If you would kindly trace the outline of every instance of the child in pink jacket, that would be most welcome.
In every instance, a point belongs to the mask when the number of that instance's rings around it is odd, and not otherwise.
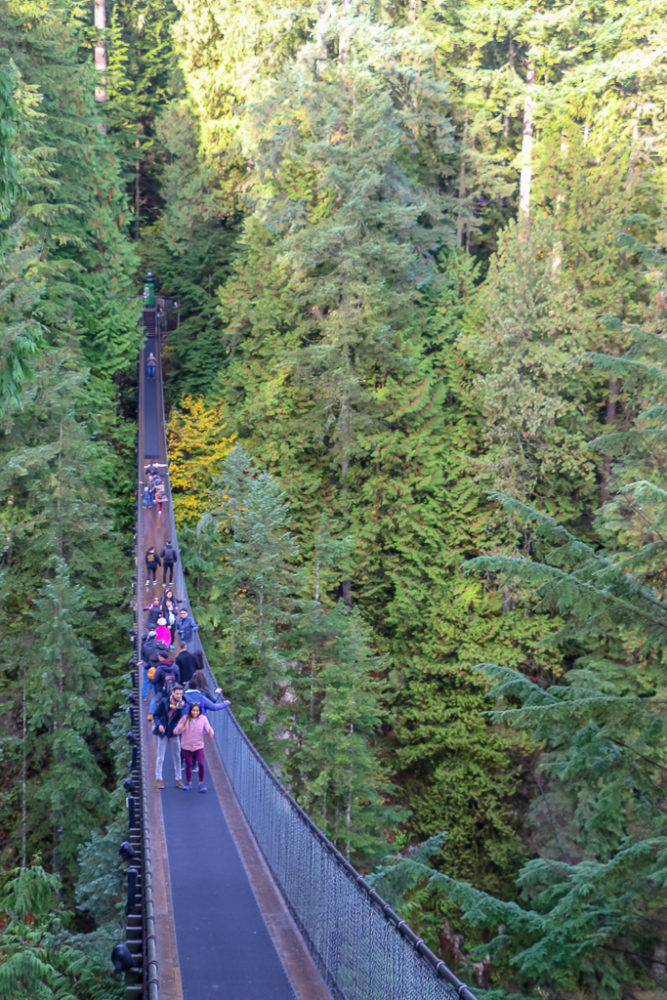
[[[204,781],[204,732],[212,739],[214,732],[208,719],[203,715],[199,704],[191,704],[188,713],[180,719],[173,733],[181,736],[181,749],[185,765],[186,779],[183,786],[184,790],[191,790],[191,783],[193,764],[193,760],[197,759],[199,778],[199,792],[203,793],[207,791]]]
[[[172,638],[171,629],[169,628],[165,617],[162,616],[157,619],[157,625],[155,629],[155,637],[158,642],[164,642],[168,649],[172,644]]]

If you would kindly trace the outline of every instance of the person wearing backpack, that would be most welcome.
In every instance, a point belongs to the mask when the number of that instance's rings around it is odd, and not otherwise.
[[[156,704],[159,699],[168,698],[173,688],[177,684],[181,685],[179,665],[167,656],[161,656],[159,664],[154,675],[153,682],[156,694]]]
[[[157,585],[156,574],[157,570],[161,565],[161,561],[153,546],[150,546],[147,550],[145,555],[146,573],[147,571],[146,587],[148,587],[150,578],[152,577],[152,584]]]
[[[176,550],[173,546],[171,540],[167,540],[161,551],[160,555],[163,565],[163,584],[164,586],[173,581],[173,569],[175,564],[178,560],[178,554]]]

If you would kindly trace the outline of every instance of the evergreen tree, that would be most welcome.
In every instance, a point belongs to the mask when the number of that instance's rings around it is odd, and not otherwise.
[[[405,811],[391,803],[394,790],[387,781],[378,738],[382,717],[379,697],[381,664],[370,643],[370,634],[356,609],[348,610],[340,600],[335,608],[327,613],[316,601],[302,618],[299,670],[291,682],[296,697],[290,708],[296,719],[285,732],[288,749],[284,768],[299,802],[328,837],[358,866],[367,864],[381,853],[396,824],[405,818]]]
[[[21,176],[17,151],[18,143],[17,139],[19,111],[14,92],[18,75],[8,67],[3,66],[5,54],[0,47],[0,272],[3,276],[0,280],[0,415],[8,405],[18,404],[22,384],[31,372],[31,364],[38,349],[40,330],[32,315],[39,298],[39,292],[30,279],[29,272],[35,265],[35,251],[24,244],[20,234],[26,220],[17,219],[13,209],[21,190]]]
[[[122,201],[112,142],[102,134],[93,96],[94,76],[82,59],[83,28],[76,9],[63,2],[48,5],[12,0],[4,4],[0,33],[3,68],[11,60],[17,128],[13,140],[18,181],[0,237],[1,252],[10,269],[3,277],[2,351],[14,352],[13,376],[18,379],[16,344],[30,360],[31,379],[24,379],[20,400],[9,383],[3,384],[0,433],[3,505],[0,514],[4,599],[0,616],[7,649],[1,680],[6,728],[5,754],[13,766],[2,827],[2,857],[25,864],[40,850],[69,893],[76,875],[77,847],[94,826],[108,819],[109,801],[104,785],[106,737],[91,738],[100,726],[106,694],[103,675],[115,670],[123,562],[112,527],[114,512],[110,494],[124,456],[113,457],[109,443],[126,441],[114,395],[128,366],[134,367],[139,340],[136,306],[127,302],[134,259],[124,230]]]
[[[92,950],[90,940],[83,947],[66,927],[66,917],[60,904],[58,879],[37,864],[27,868],[13,869],[5,874],[2,890],[4,915],[3,933],[0,945],[0,997],[4,1000],[33,1000],[38,997],[61,997],[65,1000],[118,1000],[122,995],[121,985],[111,979],[106,954],[98,947]]]
[[[211,539],[219,541],[226,535],[230,538],[219,547],[222,588],[229,604],[227,663],[225,673],[230,694],[239,702],[239,717],[251,736],[268,746],[262,726],[279,695],[286,676],[287,651],[291,640],[290,633],[297,607],[298,583],[295,567],[297,544],[289,529],[289,516],[285,499],[273,477],[256,469],[245,452],[237,447],[232,450],[214,484],[213,491],[214,508],[207,519]]]
[[[586,442],[596,433],[595,412],[590,403],[591,388],[600,392],[600,385],[592,386],[588,367],[584,381],[577,356],[586,348],[585,327],[570,269],[554,269],[553,252],[557,237],[547,218],[539,217],[526,237],[525,230],[510,228],[500,239],[499,251],[480,290],[468,321],[471,333],[460,342],[478,373],[476,388],[483,420],[486,449],[481,464],[488,484],[520,499],[543,502],[546,509],[576,520],[587,500],[589,505],[596,501],[596,471],[593,458],[586,450]],[[479,332],[472,324],[480,322]]]
[[[529,994],[537,988],[556,994],[622,997],[639,984],[664,989],[665,973],[661,928],[664,917],[665,810],[662,790],[667,732],[661,707],[665,631],[663,567],[655,562],[656,542],[664,516],[664,490],[662,480],[619,484],[619,501],[604,506],[597,520],[608,547],[583,542],[557,520],[505,497],[502,509],[532,526],[541,561],[498,556],[473,560],[471,570],[502,573],[534,591],[538,612],[550,618],[557,614],[563,624],[550,638],[550,647],[566,650],[568,669],[559,682],[545,687],[508,668],[487,664],[482,667],[494,682],[495,720],[532,733],[542,749],[536,783],[539,790],[529,814],[537,856],[524,865],[518,877],[519,902],[506,902],[431,870],[423,855],[399,864],[387,877],[401,884],[401,893],[424,880],[448,901],[456,903],[471,926],[485,929],[484,952],[489,954],[507,988]],[[628,432],[617,431],[601,437],[599,445],[618,455],[622,447],[630,474],[644,458],[650,438],[664,441],[665,350],[661,337],[617,324],[632,340],[622,357],[596,355],[595,362],[655,402]],[[635,241],[625,240],[643,260],[651,257]],[[642,514],[643,538],[632,521]],[[621,514],[629,515],[622,531]],[[490,930],[502,923],[502,933]]]
[[[138,239],[141,226],[154,222],[162,206],[162,195],[160,182],[161,150],[156,138],[156,125],[160,113],[181,88],[181,80],[173,54],[172,28],[178,12],[172,0],[145,0],[141,3],[130,3],[125,0],[108,0],[107,9],[109,26],[104,35],[108,53],[108,64],[105,76],[107,97],[104,107],[104,119],[119,156],[128,193],[132,196],[134,237]]]

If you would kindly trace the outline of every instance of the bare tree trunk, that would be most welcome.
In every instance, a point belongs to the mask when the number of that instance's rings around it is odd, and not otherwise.
[[[353,775],[353,759],[352,738],[354,734],[354,724],[350,721],[349,728],[350,741],[349,760],[349,767],[348,790],[346,809],[346,848],[345,855],[348,860],[350,859],[351,841],[352,813],[352,797]]]
[[[608,387],[605,419],[604,424],[609,427],[615,423],[617,414],[618,382],[614,376],[610,376],[608,380]],[[611,492],[609,488],[609,479],[611,472],[611,459],[609,455],[605,454],[603,459],[601,471],[601,482],[600,489],[602,502],[607,502],[611,496]]]
[[[468,109],[466,106],[461,143],[461,154],[458,191],[458,198],[460,206],[465,196],[466,184],[466,175],[465,154],[468,131],[469,115]],[[463,244],[463,233],[464,229],[463,214],[461,206],[459,209],[457,223],[457,243],[460,248]]]
[[[135,162],[134,197],[135,227],[135,239],[139,239],[140,231],[141,190],[140,183],[140,179],[141,161],[139,157],[140,141],[137,137],[135,143],[138,158]]]
[[[527,223],[530,217],[530,200],[532,176],[532,159],[534,128],[534,93],[536,77],[536,71],[534,63],[530,62],[526,74],[526,90],[524,102],[523,133],[521,155],[521,167],[519,193],[519,213],[520,221]]]
[[[26,869],[27,863],[27,731],[26,670],[24,665],[22,672],[22,703],[21,734],[22,740],[21,753],[21,867]]]
[[[341,491],[342,497],[341,504],[341,508],[344,514],[346,527],[349,527],[349,521],[347,517],[348,508],[346,478],[349,465],[347,458],[344,458],[341,464]],[[344,579],[342,582],[342,594],[345,606],[349,609],[352,605],[352,583],[350,579]]]
[[[95,88],[95,100],[99,103],[105,103],[107,98],[105,73],[107,68],[107,57],[104,39],[102,34],[97,34],[94,52],[94,64],[99,80]],[[103,32],[106,27],[106,17],[105,0],[94,0],[94,26],[97,32]],[[99,126],[101,132],[106,133],[106,125],[103,121]]]
[[[552,274],[557,275],[561,269],[562,261],[563,246],[561,240],[557,240],[552,251]],[[561,132],[560,150],[561,158],[561,162],[565,162],[569,149],[569,142],[565,134]],[[560,188],[557,193],[555,205],[555,215],[558,216],[561,210],[564,198],[562,188]]]

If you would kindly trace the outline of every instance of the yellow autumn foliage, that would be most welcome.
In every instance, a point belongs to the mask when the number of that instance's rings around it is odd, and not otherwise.
[[[220,473],[222,464],[234,446],[236,434],[225,435],[226,424],[223,403],[217,403],[207,407],[202,397],[195,398],[189,395],[183,398],[179,407],[172,410],[167,427],[167,437],[169,460],[169,470],[174,512],[177,527],[194,526],[206,510],[212,478]]]

